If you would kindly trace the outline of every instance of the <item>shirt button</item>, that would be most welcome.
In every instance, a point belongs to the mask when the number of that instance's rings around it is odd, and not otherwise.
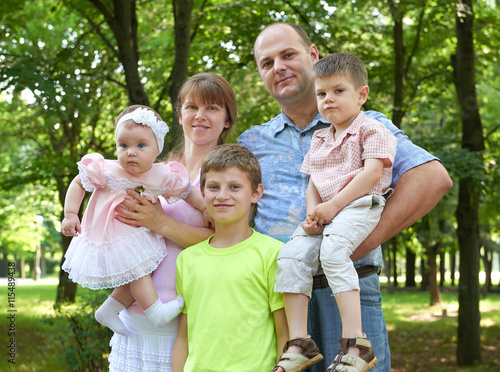
[[[302,132],[301,135],[303,137],[305,137],[307,135],[306,132]]]

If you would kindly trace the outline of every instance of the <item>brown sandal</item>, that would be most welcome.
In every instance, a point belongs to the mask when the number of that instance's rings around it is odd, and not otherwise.
[[[366,334],[362,337],[354,338],[345,338],[341,337],[340,342],[340,349],[332,364],[327,368],[326,372],[365,372],[374,367],[378,361],[374,354],[370,341],[366,339]],[[360,351],[359,357],[348,354],[347,351],[349,346],[357,347]]]
[[[321,355],[317,346],[310,336],[305,337],[307,338],[298,338],[287,341],[284,347],[283,352],[278,363],[273,368],[271,372],[275,372],[279,366],[286,372],[300,372],[316,364],[322,360],[323,356]],[[302,348],[301,353],[288,353],[286,352],[290,346],[298,346]]]

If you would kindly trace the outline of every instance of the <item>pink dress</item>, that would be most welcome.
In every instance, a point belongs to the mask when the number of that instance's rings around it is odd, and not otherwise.
[[[69,273],[69,278],[80,285],[91,289],[114,288],[138,279],[154,271],[167,254],[165,242],[162,236],[143,227],[132,227],[115,219],[115,209],[127,196],[126,190],[135,189],[154,203],[161,194],[170,204],[186,197],[191,192],[192,188],[186,168],[179,162],[155,163],[150,171],[137,175],[133,175],[125,171],[116,160],[107,160],[95,153],[84,156],[78,164],[82,184],[87,191],[93,191],[82,221],[82,234],[72,239],[71,243],[65,255],[65,261],[62,268]]]
[[[110,341],[111,351],[109,358],[109,372],[172,372],[172,351],[178,328],[178,317],[162,327],[155,327],[144,313],[140,305],[135,302],[124,311],[120,312],[120,317],[130,333],[126,336],[115,333]],[[161,263],[152,275],[153,283],[162,302],[169,302],[177,297],[176,285],[176,258],[182,250],[181,246],[166,238],[166,242],[169,254]],[[204,227],[204,221],[203,214],[184,201],[173,204],[162,203],[165,214],[179,221],[195,227]],[[193,187],[199,187],[199,175],[193,183]]]

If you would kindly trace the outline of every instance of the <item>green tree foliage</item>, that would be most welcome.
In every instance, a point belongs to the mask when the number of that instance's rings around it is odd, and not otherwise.
[[[0,126],[0,168],[1,220],[6,228],[0,234],[2,249],[19,257],[22,250],[31,251],[40,235],[15,238],[19,231],[27,231],[33,218],[39,215],[58,221],[62,204],[69,181],[77,174],[76,162],[88,151],[97,151],[114,158],[114,121],[118,113],[131,102],[138,102],[143,98],[171,125],[166,152],[173,145],[180,130],[175,118],[175,91],[185,77],[207,71],[219,73],[228,79],[236,92],[239,112],[233,142],[245,129],[271,119],[279,110],[276,102],[270,98],[257,72],[253,58],[253,43],[259,32],[267,25],[277,21],[287,21],[300,24],[318,47],[321,56],[338,51],[350,52],[359,56],[369,69],[370,96],[365,108],[380,111],[395,119],[412,140],[441,158],[456,184],[460,179],[471,177],[480,181],[479,219],[494,247],[499,241],[499,195],[500,127],[498,123],[500,94],[499,33],[500,15],[498,3],[490,0],[474,0],[474,46],[478,104],[481,114],[485,149],[479,158],[462,148],[461,112],[454,85],[452,58],[456,50],[455,3],[442,0],[356,0],[352,1],[282,0],[203,0],[187,1],[47,0],[35,1],[3,0],[0,6],[0,116],[7,125]],[[440,252],[454,252],[457,248],[455,211],[459,192],[456,185],[429,215],[425,230],[420,222],[406,231],[398,246],[398,256],[405,257],[407,246],[420,257],[426,257],[428,246],[439,247]],[[189,12],[190,26],[183,17]],[[14,222],[19,211],[25,215]]]

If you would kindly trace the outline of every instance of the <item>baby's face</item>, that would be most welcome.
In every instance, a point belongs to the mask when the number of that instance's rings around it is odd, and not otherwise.
[[[158,154],[158,147],[156,138],[151,128],[145,125],[140,125],[130,120],[121,124],[118,128],[116,134],[117,157],[119,162],[123,169],[132,174],[140,174],[149,171]]]

